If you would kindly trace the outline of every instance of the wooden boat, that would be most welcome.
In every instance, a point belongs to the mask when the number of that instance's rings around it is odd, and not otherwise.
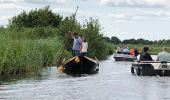
[[[170,76],[170,62],[168,62],[162,61],[164,62],[156,61],[142,61],[140,62],[133,62],[131,68],[131,73],[138,75],[145,76],[153,76],[157,75],[162,76]]]
[[[135,59],[135,57],[127,54],[114,54],[114,57],[112,57],[116,60],[114,61],[134,61]]]
[[[90,74],[97,73],[99,70],[99,63],[96,57],[93,59],[86,56],[76,56],[66,61],[64,59],[61,65],[58,69],[60,69],[58,70],[67,74]]]

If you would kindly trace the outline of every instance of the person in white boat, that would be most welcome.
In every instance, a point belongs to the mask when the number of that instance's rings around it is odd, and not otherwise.
[[[121,53],[121,48],[118,46],[115,52],[119,54]]]
[[[122,53],[125,54],[130,54],[130,52],[129,48],[125,45],[122,50]]]
[[[153,60],[149,52],[149,47],[144,47],[142,53],[140,55],[139,61],[153,61]]]
[[[163,47],[162,50],[162,52],[158,53],[158,55],[156,61],[170,61],[170,53],[168,53],[167,47]]]

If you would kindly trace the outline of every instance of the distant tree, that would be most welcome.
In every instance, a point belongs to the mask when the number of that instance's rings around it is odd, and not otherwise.
[[[168,38],[167,43],[170,44],[170,39],[169,40]]]
[[[103,37],[103,38],[107,43],[111,43],[111,41],[109,37]]]
[[[60,24],[63,18],[63,17],[52,12],[53,11],[49,9],[49,6],[46,6],[46,7],[39,9],[32,10],[28,13],[27,13],[24,11],[20,14],[11,18],[10,23],[10,25],[8,26],[15,24],[18,26],[30,28],[31,26],[31,28],[36,27],[42,27],[47,26],[58,27]]]
[[[123,43],[126,44],[136,44],[136,40],[134,39],[126,39],[128,40],[123,40]]]
[[[137,43],[142,44],[146,44],[146,41],[142,38],[138,39],[137,38]]]
[[[112,36],[111,39],[111,43],[116,44],[122,43],[120,42],[122,41],[118,38],[114,36]]]

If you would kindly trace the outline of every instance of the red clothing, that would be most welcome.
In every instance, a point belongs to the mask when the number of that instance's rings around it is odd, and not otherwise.
[[[130,55],[135,56],[135,53],[133,49],[130,50]]]

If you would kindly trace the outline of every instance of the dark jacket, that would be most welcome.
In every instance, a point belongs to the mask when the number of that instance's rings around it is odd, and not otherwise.
[[[144,52],[140,54],[140,56],[139,60],[142,61],[152,61],[153,60],[149,53],[145,52]]]
[[[135,51],[135,56],[138,56],[139,54],[138,50],[136,48],[135,50],[134,53]]]

